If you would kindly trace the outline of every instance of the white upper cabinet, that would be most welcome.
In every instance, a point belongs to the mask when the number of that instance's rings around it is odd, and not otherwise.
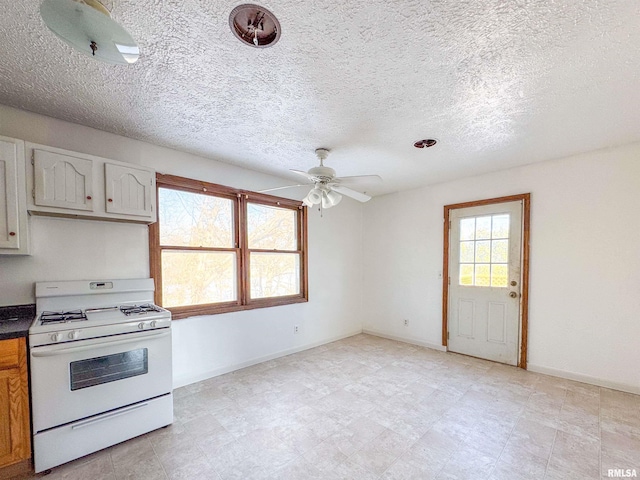
[[[94,163],[90,160],[37,149],[33,149],[35,188],[35,204],[40,206],[57,207],[76,210],[93,211],[93,201],[92,192]]]
[[[21,255],[28,254],[28,228],[26,204],[26,188],[24,178],[25,159],[24,141],[5,137],[0,137],[0,254],[16,254]]]
[[[27,154],[31,159],[27,166],[27,188],[31,194],[28,199],[28,210],[33,214],[73,217],[90,219],[144,223],[152,223],[156,221],[156,212],[155,171],[146,167],[41,145],[26,143]]]
[[[132,215],[150,218],[154,217],[152,200],[155,196],[155,172],[105,162],[106,198],[107,196],[106,211],[110,213]]]

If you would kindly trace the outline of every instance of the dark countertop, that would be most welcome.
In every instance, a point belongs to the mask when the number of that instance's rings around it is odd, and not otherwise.
[[[35,304],[21,305],[0,307],[0,341],[8,339],[19,338],[28,336],[28,330],[35,317]]]

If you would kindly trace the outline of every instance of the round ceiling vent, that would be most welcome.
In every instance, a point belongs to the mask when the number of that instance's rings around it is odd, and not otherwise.
[[[244,4],[233,9],[229,18],[229,23],[232,31],[238,39],[250,46],[258,48],[265,48],[271,46],[277,42],[281,34],[281,29],[280,24],[276,17],[268,10],[260,6],[252,4]]]
[[[424,139],[418,141],[414,143],[414,147],[419,148],[428,148],[433,146],[436,145],[437,141],[436,139]]]

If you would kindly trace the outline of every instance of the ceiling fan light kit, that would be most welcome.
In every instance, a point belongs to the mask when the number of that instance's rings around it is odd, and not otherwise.
[[[368,195],[348,188],[343,185],[350,184],[356,184],[360,185],[378,183],[382,182],[382,178],[377,175],[367,175],[357,176],[337,177],[334,169],[330,167],[325,166],[323,162],[328,156],[329,150],[325,148],[318,148],[315,152],[321,164],[310,169],[306,172],[298,170],[291,169],[291,171],[306,178],[308,181],[312,182],[313,187],[302,201],[304,205],[311,208],[315,205],[320,205],[321,209],[327,209],[339,204],[343,195],[350,197],[361,202],[366,202],[372,198]],[[267,192],[289,188],[299,187],[305,185],[291,185],[264,190],[260,192]]]
[[[95,59],[114,64],[131,64],[137,61],[140,53],[137,44],[125,29],[112,19],[109,10],[97,0],[44,0],[40,7],[40,15],[49,29],[63,41],[75,49]]]

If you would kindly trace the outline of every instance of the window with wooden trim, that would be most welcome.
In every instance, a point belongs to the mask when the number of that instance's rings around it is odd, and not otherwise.
[[[155,302],[171,311],[174,319],[193,316],[304,302],[308,300],[307,261],[307,225],[306,208],[298,201],[242,190],[176,176],[157,174],[158,222],[149,226],[150,246],[150,269],[156,285]]]

